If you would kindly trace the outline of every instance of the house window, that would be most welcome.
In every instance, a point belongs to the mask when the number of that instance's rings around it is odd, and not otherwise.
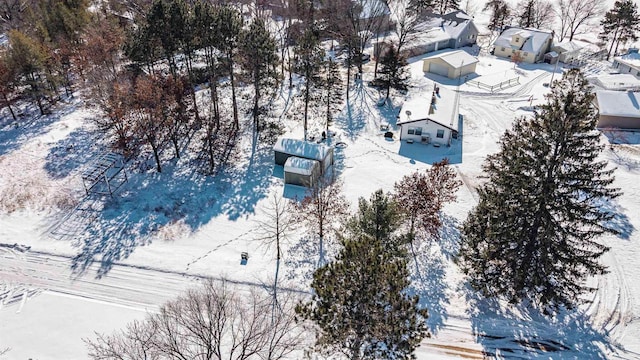
[[[420,136],[422,133],[422,128],[420,127],[409,127],[407,132],[409,136],[410,135],[416,135]]]
[[[512,54],[515,54],[515,49],[512,49]]]
[[[505,50],[505,48],[503,47],[501,47],[501,51],[504,52]]]
[[[518,43],[519,42],[519,38],[517,37],[515,37],[514,41],[515,39],[515,43]]]
[[[444,130],[439,129],[438,131],[437,129],[437,133],[436,137],[439,138],[443,138],[444,136]]]
[[[526,53],[525,51],[523,55],[525,56],[523,57],[525,57],[529,56],[528,55],[527,51]]]

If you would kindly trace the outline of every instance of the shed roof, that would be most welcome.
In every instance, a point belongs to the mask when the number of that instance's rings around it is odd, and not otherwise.
[[[426,58],[427,59],[440,58],[454,69],[458,69],[463,67],[467,65],[476,63],[480,60],[463,50],[457,50],[455,51],[447,52]]]
[[[511,27],[504,30],[494,42],[494,46],[497,46],[519,50],[532,53],[538,53],[544,47],[546,42],[552,35],[552,33],[530,28],[525,29],[517,27]],[[515,46],[511,44],[511,40],[514,35],[519,35],[527,38],[522,45]]]
[[[603,90],[599,91],[596,91],[596,95],[599,111],[601,115],[612,116],[640,118],[640,92],[624,91],[618,91]]]
[[[415,97],[404,102],[399,117],[397,124],[398,125],[420,121],[428,120],[432,121],[452,130],[458,130],[458,93],[441,86],[437,98],[435,110],[433,114],[429,114],[429,109],[431,101],[431,97]]]
[[[560,53],[578,51],[584,48],[584,46],[577,43],[578,42],[572,41],[564,41],[553,46],[553,47],[555,51]]]
[[[331,147],[321,144],[317,144],[295,139],[285,138],[278,138],[273,148],[274,151],[280,152],[296,156],[314,160],[323,161],[331,151]]]
[[[303,175],[307,175],[307,176],[312,174],[314,169],[319,165],[319,161],[292,156],[287,159],[284,165],[284,171],[290,173],[294,173]]]

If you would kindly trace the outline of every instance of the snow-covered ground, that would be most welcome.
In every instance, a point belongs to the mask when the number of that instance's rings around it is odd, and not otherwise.
[[[86,349],[81,338],[92,338],[94,331],[110,332],[154,309],[205,277],[224,277],[245,287],[260,287],[271,280],[275,267],[275,252],[256,240],[258,221],[265,219],[265,206],[272,194],[294,196],[297,189],[283,187],[282,168],[274,167],[270,146],[260,146],[252,153],[249,139],[240,147],[246,150],[233,168],[212,178],[190,171],[185,160],[167,162],[163,174],[129,168],[129,182],[112,198],[85,198],[79,175],[88,162],[102,151],[90,118],[98,115],[76,100],[54,115],[13,124],[5,112],[0,125],[0,205],[11,203],[11,196],[20,196],[25,208],[0,217],[0,348],[10,347],[5,359],[86,359]],[[351,205],[378,189],[391,190],[398,179],[447,156],[463,181],[456,202],[445,209],[442,240],[424,247],[413,275],[414,289],[431,312],[428,321],[432,334],[417,351],[418,359],[506,357],[521,358],[640,358],[640,283],[633,280],[640,278],[640,219],[635,211],[640,211],[640,135],[627,133],[622,144],[608,146],[603,154],[616,168],[616,184],[625,192],[612,206],[621,235],[601,239],[612,249],[603,259],[611,272],[588,282],[598,288],[578,310],[552,318],[481,298],[467,288],[454,262],[460,225],[477,200],[475,192],[485,156],[498,150],[497,141],[517,116],[531,115],[532,106],[543,102],[554,67],[546,64],[518,65],[490,56],[481,56],[475,80],[491,84],[518,76],[518,85],[492,93],[465,82],[423,73],[420,58],[411,59],[412,86],[410,95],[431,93],[434,80],[461,93],[460,111],[464,116],[460,138],[447,148],[384,139],[380,123],[394,124],[403,98],[397,97],[382,107],[376,105],[379,93],[364,84],[355,84],[350,102],[335,121],[336,141],[345,144],[336,149],[336,171]],[[299,233],[287,242],[283,268],[285,288],[305,294],[318,257],[318,249]],[[300,123],[291,121],[287,127],[293,136],[302,136]],[[283,110],[289,103],[284,93],[275,106]],[[247,265],[240,265],[240,252],[249,252]],[[66,210],[54,213],[48,210],[54,205]],[[336,244],[328,243],[329,255]],[[562,75],[558,67],[555,80]],[[364,70],[372,71],[372,62]]]

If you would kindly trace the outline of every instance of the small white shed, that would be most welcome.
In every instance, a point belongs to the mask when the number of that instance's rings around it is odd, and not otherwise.
[[[307,187],[313,187],[321,175],[320,166],[319,161],[291,156],[286,161],[284,165],[284,178],[285,184],[289,184]]]
[[[323,175],[334,163],[333,156],[333,147],[322,144],[318,144],[295,139],[285,138],[278,138],[273,148],[274,152],[274,158],[275,164],[284,166],[288,158],[292,156],[306,159],[315,160],[320,163],[320,170]]]

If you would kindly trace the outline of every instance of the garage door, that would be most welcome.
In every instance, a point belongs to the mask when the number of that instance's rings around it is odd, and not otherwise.
[[[448,77],[448,68],[444,65],[439,64],[435,63],[430,63],[429,72],[441,75],[446,77],[447,75]]]

